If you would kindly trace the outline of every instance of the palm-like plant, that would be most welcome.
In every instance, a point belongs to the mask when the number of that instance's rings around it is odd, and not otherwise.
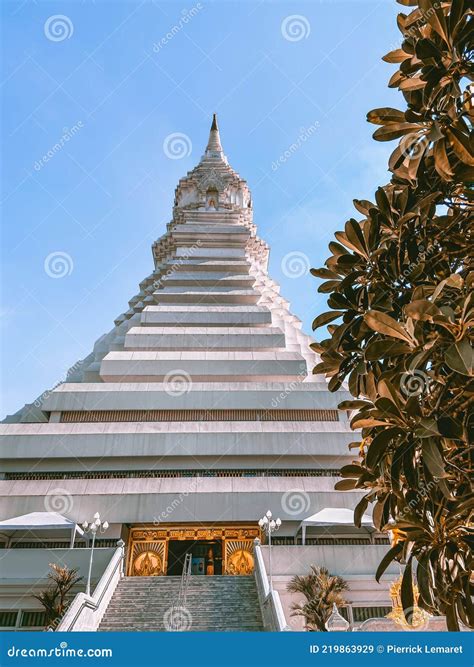
[[[303,616],[305,620],[305,628],[310,631],[327,631],[326,623],[331,613],[334,603],[339,607],[347,605],[342,593],[349,588],[348,583],[340,576],[330,574],[327,568],[312,565],[310,574],[303,576],[295,576],[286,588],[290,592],[303,594],[306,599],[306,603],[293,603],[291,616]]]
[[[58,617],[57,604],[57,594],[55,590],[49,588],[42,591],[38,594],[32,596],[40,602],[43,607],[45,611],[45,622],[47,626],[54,621]]]
[[[48,574],[48,580],[53,584],[37,595],[33,596],[41,603],[45,610],[46,614],[46,624],[49,625],[62,616],[66,609],[66,599],[68,594],[75,584],[81,581],[83,577],[77,575],[78,569],[70,569],[66,566],[62,567],[56,564],[49,564],[51,570]]]

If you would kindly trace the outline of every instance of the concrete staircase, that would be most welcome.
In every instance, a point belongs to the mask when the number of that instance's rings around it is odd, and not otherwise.
[[[186,606],[174,612],[181,629],[188,631],[240,631],[247,632],[263,631],[263,626],[255,582],[253,576],[190,576]],[[125,577],[119,583],[100,624],[99,631],[169,631],[172,627],[172,607],[178,595],[181,577],[162,576],[158,577]]]

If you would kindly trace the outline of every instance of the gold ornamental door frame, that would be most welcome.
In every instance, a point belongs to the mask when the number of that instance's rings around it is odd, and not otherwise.
[[[150,525],[146,524],[131,528],[128,542],[127,571],[127,576],[161,576],[166,575],[168,566],[169,541],[206,541],[221,540],[223,545],[223,575],[247,575],[252,573],[254,568],[254,561],[253,550],[255,538],[261,538],[260,528],[254,524],[215,524],[205,525],[187,524],[183,525],[171,524]]]

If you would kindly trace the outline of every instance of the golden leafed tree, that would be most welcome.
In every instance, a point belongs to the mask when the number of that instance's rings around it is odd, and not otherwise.
[[[369,112],[368,121],[379,126],[373,137],[379,141],[398,141],[389,161],[391,181],[376,191],[374,201],[354,200],[359,216],[346,222],[344,231],[337,232],[324,268],[311,271],[324,280],[318,291],[327,293],[330,310],[315,319],[314,328],[327,325],[329,336],[313,346],[322,359],[313,372],[327,375],[330,390],[337,390],[345,380],[355,400],[343,402],[340,408],[355,411],[351,424],[354,429],[361,429],[361,441],[351,444],[358,449],[358,459],[344,469],[336,488],[366,492],[355,510],[356,526],[369,505],[373,506],[374,525],[382,531],[392,530],[393,544],[375,574],[378,580],[393,559],[405,564],[401,594],[408,623],[414,605],[412,580],[415,563],[420,606],[432,613],[446,615],[449,630],[459,630],[459,622],[474,628],[473,584],[472,580],[474,528],[473,523],[473,347],[474,299],[473,295],[474,157],[472,82],[473,78],[474,25],[472,4],[467,1],[398,0],[410,8],[396,19],[402,38],[400,47],[384,56],[384,61],[399,65],[388,85],[401,91],[404,101],[403,109],[381,108]]]

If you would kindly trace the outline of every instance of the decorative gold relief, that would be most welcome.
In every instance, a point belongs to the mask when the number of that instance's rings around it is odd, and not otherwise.
[[[129,569],[129,575],[134,576],[157,576],[165,574],[165,562],[166,542],[162,541],[160,542],[138,542],[132,543],[131,555]]]
[[[157,576],[166,574],[168,566],[168,545],[170,541],[213,542],[217,541],[222,543],[222,553],[223,557],[222,570],[223,574],[232,575],[247,575],[252,573],[254,568],[253,547],[254,539],[261,536],[259,527],[251,525],[221,525],[217,524],[208,526],[188,524],[161,524],[160,527],[142,525],[131,529],[129,540],[129,559],[127,573],[131,576]],[[208,574],[215,570],[213,562],[213,568],[209,568]]]
[[[392,611],[385,616],[399,625],[405,630],[418,630],[427,626],[431,617],[426,611],[418,607],[419,590],[415,583],[413,586],[414,600],[414,606],[412,610],[412,623],[408,624],[405,617],[401,600],[401,589],[402,577],[398,578],[390,587],[390,595],[392,602]]]
[[[253,545],[253,541],[249,540],[229,541],[231,540],[225,542],[225,574],[230,575],[247,575],[252,574],[254,568]]]

